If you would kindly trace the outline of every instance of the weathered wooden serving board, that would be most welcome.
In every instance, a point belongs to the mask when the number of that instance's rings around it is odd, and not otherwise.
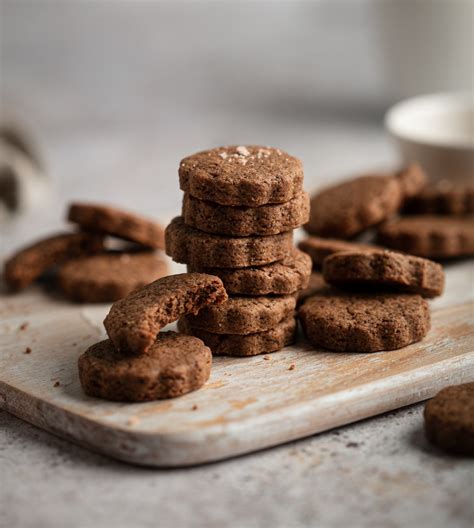
[[[301,338],[299,344],[272,355],[270,361],[261,356],[243,359],[215,358],[211,378],[203,389],[174,400],[137,404],[114,403],[86,397],[82,392],[78,380],[76,362],[81,352],[104,335],[101,322],[109,306],[76,306],[52,299],[36,290],[14,297],[1,296],[0,302],[0,404],[2,408],[40,427],[92,449],[125,461],[152,466],[178,466],[218,460],[290,441],[428,398],[445,385],[474,380],[474,304],[472,300],[472,267],[466,263],[448,270],[448,293],[444,300],[433,303],[432,329],[423,342],[395,351],[369,354],[331,353],[313,349]],[[32,353],[24,353],[28,346]]]

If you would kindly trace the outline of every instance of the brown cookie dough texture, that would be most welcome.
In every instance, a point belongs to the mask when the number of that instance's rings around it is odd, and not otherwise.
[[[80,302],[114,302],[126,296],[132,292],[168,274],[168,265],[158,256],[152,252],[123,253],[119,252],[111,252],[72,260],[61,266],[58,272],[58,282],[65,295],[72,300]]]
[[[178,274],[159,279],[125,298],[114,303],[104,321],[104,325],[108,335],[117,349],[138,354],[147,352],[153,344],[160,329],[185,314],[196,313],[203,307],[214,303],[218,304],[227,300],[227,295],[220,279],[209,275],[194,273],[190,274]]]
[[[72,222],[76,223],[86,230],[95,231],[125,239],[147,247],[159,249],[164,249],[164,230],[161,225],[152,220],[140,216],[117,208],[101,204],[83,203],[74,203],[70,205],[68,216],[68,220]]]
[[[297,303],[297,307],[304,303],[307,299],[316,294],[324,291],[328,289],[329,287],[323,277],[322,273],[318,272],[312,272],[310,276],[308,286],[305,288],[298,292]]]
[[[223,282],[227,293],[233,295],[266,295],[270,294],[281,295],[290,294],[307,287],[312,265],[311,258],[303,252],[293,248],[289,256],[280,261],[258,267],[253,267],[233,269],[229,268],[212,268],[188,266],[188,271],[206,273],[218,276]]]
[[[474,184],[459,184],[446,180],[442,180],[425,188],[422,192],[408,201],[405,206],[405,212],[415,214],[465,215],[474,213]]]
[[[178,323],[178,328],[180,332],[196,336],[204,342],[212,351],[213,355],[220,355],[242,357],[251,356],[278,351],[284,347],[290,345],[295,341],[296,327],[296,321],[293,316],[279,323],[279,324],[270,330],[246,335],[216,334],[203,330],[190,327],[186,320],[181,319]]]
[[[404,198],[401,185],[397,179],[391,176],[367,175],[326,188],[315,195],[311,200],[311,207],[310,220],[304,227],[309,233],[326,237],[347,238],[353,237],[367,228],[386,220],[398,210]]]
[[[372,245],[346,241],[337,239],[326,238],[322,238],[314,236],[309,236],[298,244],[299,248],[311,257],[313,264],[316,268],[321,268],[326,257],[335,253],[343,251],[362,251],[374,249],[377,246]]]
[[[330,291],[312,296],[300,307],[299,312],[305,334],[310,342],[316,347],[322,347],[333,351],[352,352],[371,352],[397,349],[421,340],[430,329],[430,316],[427,302],[420,295],[404,294],[352,295]]]
[[[474,255],[474,217],[457,218],[442,216],[427,216],[408,216],[385,224],[378,230],[378,242],[382,245],[401,251],[428,258],[448,258]]]
[[[284,320],[294,315],[296,299],[292,294],[287,296],[265,297],[231,297],[219,306],[211,305],[204,308],[196,315],[189,315],[182,317],[191,328],[198,328],[212,333],[245,335],[269,330]]]
[[[270,203],[280,203],[287,202],[301,192],[303,179],[303,167],[300,161],[279,149],[260,146],[227,146],[197,153],[183,159],[180,164],[179,171],[180,188],[185,192],[202,200],[208,200],[222,205],[256,207]]]
[[[20,290],[26,287],[51,268],[72,258],[98,252],[103,249],[103,236],[84,233],[61,233],[41,240],[29,246],[22,249],[6,261],[4,268],[4,278],[8,287],[13,290]]]
[[[341,288],[348,287],[376,287],[381,288],[386,287],[407,292],[416,293],[429,298],[441,295],[444,289],[444,271],[440,264],[427,259],[385,250],[371,250],[369,251],[356,251],[337,253],[326,258],[323,267],[324,280],[329,283]]]
[[[166,253],[177,262],[187,264],[193,267],[237,268],[263,265],[283,259],[291,253],[292,245],[292,232],[284,233],[262,237],[230,237],[206,233],[185,225],[181,217],[177,217],[166,227]]]
[[[447,387],[443,389],[432,399],[427,402],[424,412],[425,430],[428,440],[437,446],[451,453],[474,456],[474,383],[467,383],[460,385]]]
[[[184,222],[190,226],[209,233],[234,236],[267,235],[277,234],[295,229],[307,222],[309,218],[309,197],[307,193],[301,192],[289,201],[282,204],[274,204],[257,207],[238,207],[224,206],[195,198],[189,194],[185,194],[183,200],[182,214]]]
[[[426,174],[422,168],[418,163],[411,163],[396,173],[395,176],[401,186],[403,194],[406,199],[412,198],[420,193],[428,183],[428,179]]]
[[[210,349],[197,338],[171,332],[162,332],[145,355],[137,356],[125,355],[115,349],[110,340],[102,341],[90,347],[78,360],[80,381],[86,395],[117,401],[139,402],[180,396],[200,388],[208,379],[211,371],[212,355]]]

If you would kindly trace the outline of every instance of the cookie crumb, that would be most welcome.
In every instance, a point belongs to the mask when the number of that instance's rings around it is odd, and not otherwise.
[[[356,442],[348,442],[346,445],[346,447],[351,448],[356,448],[360,445]]]
[[[134,416],[133,416],[129,418],[126,423],[128,426],[132,426],[136,425],[140,423],[140,419],[138,417]]]
[[[191,408],[192,411],[194,411],[198,409],[198,407],[195,403]]]
[[[227,159],[228,155],[227,152],[223,151],[224,152],[220,152],[219,155],[223,160]],[[184,164],[181,165],[184,166]]]
[[[26,347],[25,351],[24,349],[24,354],[31,354],[32,351],[30,347]]]
[[[60,381],[56,381],[53,386],[55,387],[59,387],[60,385]]]
[[[237,153],[242,156],[249,156],[250,154],[249,150],[244,146],[237,146],[236,149]]]
[[[22,331],[26,330],[29,325],[29,322],[25,322],[20,325],[18,330],[21,331]]]
[[[263,360],[271,360],[271,356],[267,355],[265,355],[264,357],[263,355]]]
[[[288,369],[290,371],[294,370],[296,367],[297,366],[293,363],[291,364],[290,365]]]

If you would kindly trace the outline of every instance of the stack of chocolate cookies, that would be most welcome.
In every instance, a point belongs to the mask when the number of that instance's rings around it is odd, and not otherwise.
[[[207,273],[221,278],[229,297],[226,303],[206,307],[196,315],[186,315],[179,320],[178,327],[181,332],[194,335],[203,340],[216,355],[249,356],[276,351],[293,342],[296,328],[295,311],[297,292],[308,284],[312,263],[308,256],[293,246],[293,230],[307,222],[309,217],[309,196],[302,190],[303,171],[301,161],[278,149],[256,146],[231,146],[197,153],[184,159],[179,166],[180,187],[184,192],[182,216],[175,218],[166,229],[166,252],[177,262],[186,264],[189,272]]]

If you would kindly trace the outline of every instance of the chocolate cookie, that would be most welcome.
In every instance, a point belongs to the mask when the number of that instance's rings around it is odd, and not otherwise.
[[[83,203],[72,203],[69,208],[68,217],[69,221],[76,223],[86,230],[95,231],[114,236],[151,248],[164,249],[164,231],[161,225],[152,220],[140,216],[117,208],[99,204]]]
[[[296,298],[292,295],[268,297],[231,297],[219,306],[211,305],[204,308],[196,315],[188,315],[183,317],[190,327],[202,329],[212,333],[223,334],[234,334],[243,335],[266,331],[277,325],[283,320],[293,316],[296,305]]]
[[[122,298],[153,281],[168,274],[168,265],[153,252],[122,253],[118,252],[110,252],[72,260],[61,266],[58,273],[58,280],[61,288],[65,295],[74,301],[95,303],[96,302],[113,302]]]
[[[309,282],[307,287],[303,289],[298,293],[297,302],[297,307],[304,303],[307,299],[316,294],[328,289],[328,285],[324,279],[322,273],[316,272],[312,272],[310,276]]]
[[[299,248],[310,256],[316,268],[321,268],[326,257],[335,253],[343,251],[361,251],[374,249],[377,246],[353,242],[349,242],[342,240],[309,236],[298,244]]]
[[[22,290],[49,269],[72,258],[98,252],[103,249],[103,240],[101,236],[84,233],[62,233],[43,239],[22,249],[6,261],[4,269],[4,278],[8,287],[13,290]]]
[[[170,332],[162,332],[145,355],[137,356],[125,355],[115,349],[110,340],[104,340],[92,346],[79,357],[78,364],[80,380],[85,393],[90,396],[116,401],[138,402],[177,397],[200,388],[208,379],[211,371],[212,355],[210,349],[198,338]]]
[[[298,290],[307,286],[312,266],[311,257],[293,247],[289,256],[280,261],[258,267],[253,267],[233,269],[229,268],[204,268],[188,266],[188,271],[206,273],[220,277],[228,294],[237,295],[266,295],[271,294],[282,295],[294,293]]]
[[[427,216],[408,216],[385,224],[378,230],[378,241],[382,245],[419,256],[433,258],[448,258],[474,255],[474,219],[470,217],[463,218],[440,216]]]
[[[443,389],[432,399],[427,402],[424,412],[425,430],[428,440],[439,447],[449,452],[474,456],[474,383],[467,383],[459,385],[447,387]]]
[[[104,320],[104,325],[108,335],[117,349],[126,351],[130,353],[144,353],[152,346],[160,329],[185,314],[196,313],[203,307],[214,303],[219,304],[227,300],[227,295],[220,279],[209,275],[193,273],[191,274],[179,274],[161,278],[113,304],[109,313]]]
[[[396,179],[398,180],[401,186],[405,199],[411,198],[419,194],[427,184],[428,180],[427,175],[419,164],[415,163],[412,163],[403,168],[395,174]]]
[[[441,295],[444,289],[444,273],[441,265],[430,260],[405,254],[398,253],[386,250],[368,250],[336,253],[326,258],[323,267],[323,275],[326,282],[342,288],[347,287],[368,287],[389,288],[400,291],[415,293],[431,298]]]
[[[289,201],[302,190],[303,174],[303,167],[299,160],[276,148],[257,146],[227,146],[197,153],[182,160],[179,169],[180,188],[195,197],[204,200],[208,200],[222,205],[256,207],[270,203],[281,203]]]
[[[447,180],[443,180],[426,188],[419,194],[408,201],[405,205],[405,210],[407,213],[418,214],[465,215],[474,213],[474,185],[470,184],[458,184]]]
[[[292,246],[292,232],[284,233],[262,237],[230,237],[206,233],[185,225],[181,217],[177,217],[166,227],[166,251],[176,262],[188,264],[193,267],[237,268],[263,265],[283,259],[290,254]]]
[[[388,218],[398,210],[404,197],[400,183],[396,178],[389,176],[366,175],[326,188],[315,195],[311,200],[311,206],[310,221],[304,226],[308,233],[327,237],[351,238],[367,228],[377,224]]]
[[[406,294],[380,294],[376,295],[360,294],[346,294],[330,291],[311,296],[300,308],[299,313],[305,334],[310,342],[316,347],[322,347],[330,350],[346,352],[371,352],[401,348],[422,339],[430,329],[430,316],[427,302],[420,295]]]
[[[270,330],[246,335],[218,334],[214,334],[205,330],[195,329],[190,327],[187,322],[181,319],[178,322],[178,328],[180,332],[198,337],[208,346],[210,347],[214,355],[222,355],[240,357],[253,356],[277,351],[291,344],[295,341],[296,327],[296,321],[294,317],[289,317]]]
[[[247,207],[225,206],[195,198],[186,193],[183,199],[182,216],[185,223],[190,226],[209,233],[234,236],[267,235],[277,234],[295,229],[307,222],[309,218],[309,197],[307,193],[301,192],[289,201],[282,204],[274,204],[251,208]]]

